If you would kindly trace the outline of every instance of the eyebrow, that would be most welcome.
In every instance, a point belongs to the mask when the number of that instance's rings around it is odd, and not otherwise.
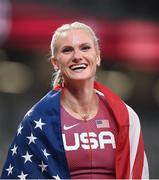
[[[86,42],[86,43],[79,44],[79,46],[87,45],[91,46],[91,43]],[[63,46],[62,49],[66,47],[72,47],[72,45],[67,45],[67,44]]]

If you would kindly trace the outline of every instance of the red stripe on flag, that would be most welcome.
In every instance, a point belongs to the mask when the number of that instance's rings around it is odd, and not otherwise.
[[[103,120],[96,120],[96,124],[97,128],[109,128],[110,127],[109,122],[109,121],[105,119]]]
[[[143,141],[142,132],[140,132],[140,137],[139,139],[137,152],[134,164],[133,170],[133,174],[132,178],[135,179],[140,179],[142,178],[142,174],[144,159],[144,146]]]

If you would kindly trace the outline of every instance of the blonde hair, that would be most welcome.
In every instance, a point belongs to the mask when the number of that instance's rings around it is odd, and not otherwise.
[[[90,33],[94,42],[96,48],[98,52],[100,52],[99,43],[98,44],[98,39],[95,34],[95,33],[90,26],[87,25],[83,23],[78,22],[74,22],[70,24],[65,24],[58,28],[57,28],[52,37],[51,44],[50,43],[51,55],[51,59],[54,58],[55,58],[56,50],[56,42],[60,35],[64,32],[70,30],[77,29],[81,29],[85,30]],[[63,82],[63,78],[59,69],[57,72],[56,69],[54,74],[53,72],[53,76],[52,83],[53,87],[55,87]]]

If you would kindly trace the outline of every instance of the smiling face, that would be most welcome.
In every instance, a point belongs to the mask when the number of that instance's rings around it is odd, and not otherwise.
[[[55,69],[59,68],[60,69],[65,82],[75,80],[86,80],[94,78],[96,73],[96,69],[97,65],[100,65],[100,56],[99,51],[94,42],[91,34],[87,31],[83,29],[70,29],[72,30],[68,30],[61,33],[56,42],[55,47],[56,51],[55,52],[55,58],[52,59],[52,63]]]

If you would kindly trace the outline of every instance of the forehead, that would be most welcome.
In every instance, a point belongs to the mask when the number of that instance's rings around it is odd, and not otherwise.
[[[72,45],[83,43],[93,43],[93,38],[90,32],[84,29],[70,29],[72,30],[68,30],[61,33],[58,38],[56,42],[56,45],[61,46],[68,44],[69,46],[69,44]]]

